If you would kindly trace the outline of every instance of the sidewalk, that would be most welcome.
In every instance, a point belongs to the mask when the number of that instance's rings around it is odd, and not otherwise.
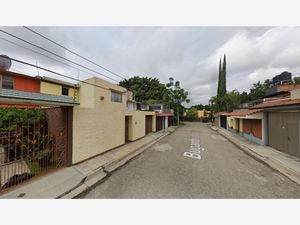
[[[18,188],[0,196],[1,199],[14,198],[42,198],[46,199],[63,198],[74,198],[90,188],[108,176],[112,172],[136,156],[140,154],[152,145],[164,137],[175,131],[179,127],[173,126],[164,130],[154,133],[149,134],[143,138],[107,152],[91,159],[70,167],[64,168],[45,176],[36,179]]]
[[[266,164],[272,168],[278,171],[300,185],[300,159],[296,157],[286,154],[275,149],[269,146],[265,146],[256,144],[236,134],[222,128],[214,126],[209,126],[237,146],[256,159]]]

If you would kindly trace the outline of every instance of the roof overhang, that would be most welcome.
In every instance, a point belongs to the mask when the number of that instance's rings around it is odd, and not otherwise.
[[[79,102],[68,96],[60,96],[47,94],[39,93],[35,93],[22,91],[6,89],[1,89],[0,87],[0,103],[10,104],[18,104],[33,105],[54,106],[74,106],[79,105]]]

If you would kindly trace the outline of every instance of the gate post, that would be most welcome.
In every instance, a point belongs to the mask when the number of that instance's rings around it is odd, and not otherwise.
[[[70,106],[68,107],[67,108],[67,151],[66,166],[71,166],[72,164],[73,146],[73,108],[74,107]]]

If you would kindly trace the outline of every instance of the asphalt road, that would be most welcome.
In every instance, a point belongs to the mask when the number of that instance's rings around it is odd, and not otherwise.
[[[82,196],[82,198],[300,198],[300,186],[290,180],[284,176],[252,158],[241,150],[214,131],[209,128],[206,124],[200,123],[189,123],[158,142],[143,153],[115,172],[106,180]],[[199,145],[200,144],[200,153],[201,159],[199,159],[199,154],[194,158],[185,157],[183,153],[191,150],[191,144],[193,149]]]

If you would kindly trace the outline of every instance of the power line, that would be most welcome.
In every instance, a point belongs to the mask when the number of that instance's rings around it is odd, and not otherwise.
[[[24,28],[41,37],[55,44],[60,47],[77,56],[97,66],[118,77],[123,79],[127,79],[126,78],[102,66],[97,63],[96,63],[85,57],[77,53],[72,50],[69,49],[47,37],[32,29],[26,26],[23,26]]]
[[[68,67],[73,68],[77,70],[85,73],[89,75],[94,75],[84,70],[82,70],[74,66],[68,64],[56,59],[49,56],[40,52],[34,50],[30,48],[28,48],[19,44],[2,37],[0,37],[0,40],[2,40],[19,47],[35,53],[43,56],[52,60],[60,63]]]
[[[75,81],[80,82],[93,86],[103,89],[107,90],[111,90],[109,88],[103,87],[100,85],[94,84],[74,78],[61,73],[56,72],[52,70],[47,69],[43,67],[38,66],[24,61],[12,58],[9,59],[11,60],[25,65],[34,67],[45,71],[48,72],[55,74],[62,77],[70,79]],[[1,55],[0,58],[2,57]],[[74,85],[75,87],[75,84]]]
[[[44,48],[32,43],[14,35],[1,29],[0,28],[0,32],[1,32],[15,38],[24,42],[35,47],[47,52],[58,57],[67,61],[71,63],[86,69],[100,75],[105,77],[118,83],[119,81],[116,80],[112,78],[102,74],[94,70],[82,65],[68,59],[59,55],[48,50]]]

